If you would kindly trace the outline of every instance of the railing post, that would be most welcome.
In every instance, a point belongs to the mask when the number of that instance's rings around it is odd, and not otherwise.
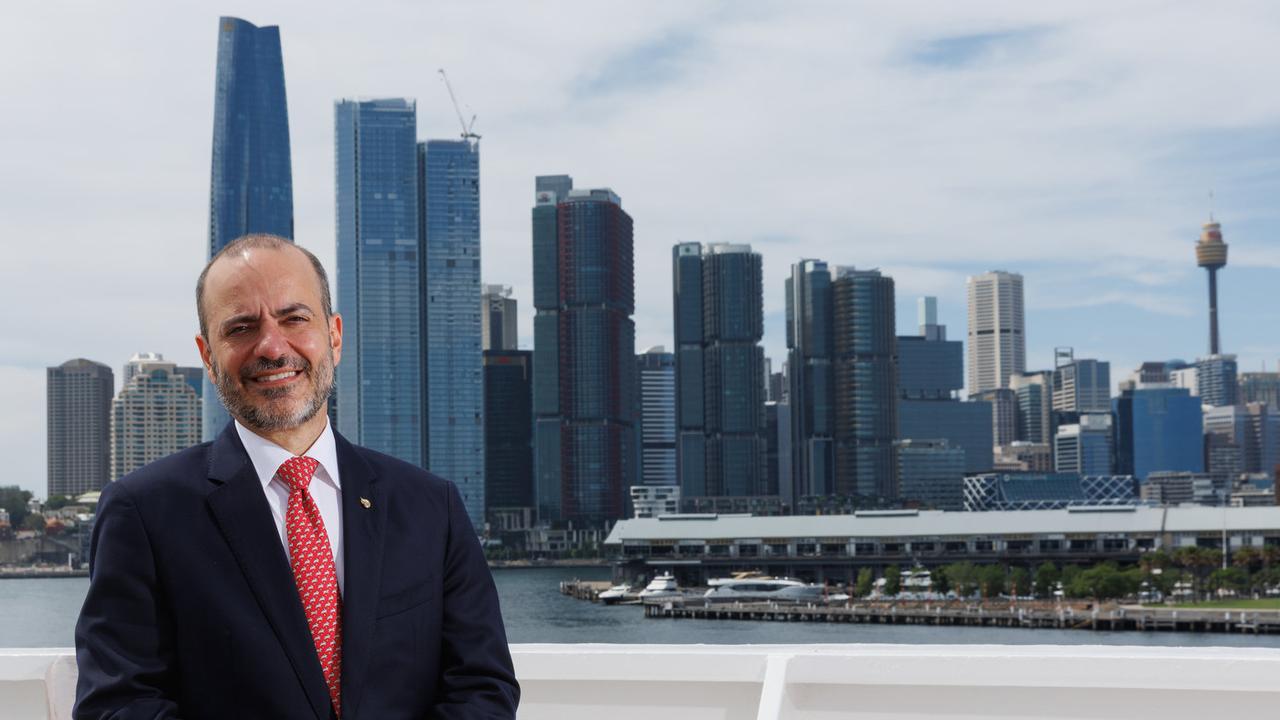
[[[762,685],[757,715],[757,720],[779,720],[782,716],[782,712],[787,693],[787,670],[792,654],[770,653],[766,659],[765,675]]]

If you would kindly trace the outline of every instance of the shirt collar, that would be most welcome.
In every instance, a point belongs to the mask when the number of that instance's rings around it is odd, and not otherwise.
[[[270,483],[283,463],[294,456],[291,452],[271,441],[258,435],[235,420],[235,428],[261,482],[265,489]],[[316,460],[319,464],[316,474],[317,478],[330,481],[334,486],[341,489],[336,452],[336,444],[332,428],[326,416],[325,428],[309,449],[303,455]]]

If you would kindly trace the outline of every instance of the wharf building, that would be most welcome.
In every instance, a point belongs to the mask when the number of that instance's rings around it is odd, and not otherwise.
[[[964,509],[971,512],[1059,510],[1070,508],[1094,508],[1110,506],[1131,506],[1139,501],[1139,489],[1136,479],[1129,475],[1104,475],[1100,476],[1047,472],[1043,473],[992,473],[969,476],[964,479]]]
[[[473,526],[481,528],[485,519],[484,436],[482,369],[482,337],[479,142],[471,138],[456,140],[429,140],[417,144],[418,244],[421,283],[420,298],[420,356],[424,364],[422,466],[456,484]]]
[[[990,389],[1008,387],[1010,376],[1026,371],[1025,329],[1023,277],[1019,274],[999,270],[967,278],[968,312],[968,390],[971,395]]]
[[[104,364],[78,357],[46,370],[47,474],[47,497],[60,496],[75,497],[83,493],[101,489],[112,480],[110,432],[114,377],[112,369]]]
[[[185,376],[178,372],[175,363],[166,362],[158,355],[148,354],[131,360],[126,374],[131,378],[111,402],[111,478],[118,479],[151,462],[199,443],[201,432],[201,399]]]
[[[598,527],[623,517],[628,489],[637,482],[637,459],[634,300],[633,219],[622,209],[620,197],[609,189],[575,190],[570,176],[541,176],[536,179],[536,205],[532,208],[534,319],[535,486],[538,519],[542,522],[571,521],[582,527]]]
[[[639,422],[640,444],[640,484],[648,486],[677,486],[676,433],[676,397],[675,354],[666,352],[663,346],[655,346],[636,356],[640,418]]]
[[[993,468],[993,405],[984,401],[959,401],[958,394],[964,385],[963,342],[946,340],[946,327],[936,323],[936,315],[931,319],[927,312],[921,319],[921,336],[897,336],[896,341],[898,438],[902,440],[947,440],[950,447],[964,451],[966,473],[985,472]]]
[[[290,140],[281,45],[278,26],[259,27],[235,17],[220,17],[216,65],[209,215],[208,260],[237,237],[252,233],[266,233],[292,240],[294,233]],[[211,441],[229,424],[230,417],[218,398],[214,386],[206,377],[203,382],[202,439]]]
[[[343,361],[337,366],[338,430],[351,441],[425,468],[425,360],[421,350],[424,325],[422,249],[419,231],[418,152],[416,137],[416,105],[411,99],[341,100],[335,103],[337,309],[355,331],[344,335]]]
[[[671,571],[683,585],[706,584],[707,579],[749,570],[819,582],[836,581],[852,583],[860,568],[909,567],[918,564],[931,567],[958,562],[997,563],[1033,568],[1044,562],[1084,565],[1109,560],[1124,564],[1137,563],[1144,552],[1199,547],[1235,550],[1280,545],[1280,507],[1150,507],[1129,505],[1033,511],[958,512],[902,510],[810,517],[757,517],[741,515],[681,515],[618,521],[604,542],[615,559],[615,575],[629,578]]]
[[[681,243],[673,246],[673,272],[678,475],[683,497],[776,495],[779,489],[767,487],[765,430],[766,368],[763,350],[763,289],[762,258],[749,245],[718,243],[703,246],[699,243]]]

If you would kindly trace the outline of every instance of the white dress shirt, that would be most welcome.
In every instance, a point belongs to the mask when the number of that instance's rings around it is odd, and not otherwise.
[[[315,460],[319,463],[313,479],[308,489],[320,513],[333,553],[337,581],[341,595],[344,585],[341,498],[340,480],[334,435],[326,418],[326,428],[304,455]],[[288,485],[277,477],[277,471],[284,462],[295,456],[289,451],[247,429],[237,419],[235,428],[255,468],[287,557],[289,550],[285,523],[289,492]]]

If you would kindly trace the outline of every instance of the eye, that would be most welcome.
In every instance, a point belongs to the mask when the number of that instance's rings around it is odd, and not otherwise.
[[[286,321],[291,324],[297,324],[304,323],[308,321],[308,317],[301,315],[293,315],[288,317]]]
[[[236,336],[245,333],[248,329],[248,325],[236,325],[229,328],[226,332],[226,336]]]

